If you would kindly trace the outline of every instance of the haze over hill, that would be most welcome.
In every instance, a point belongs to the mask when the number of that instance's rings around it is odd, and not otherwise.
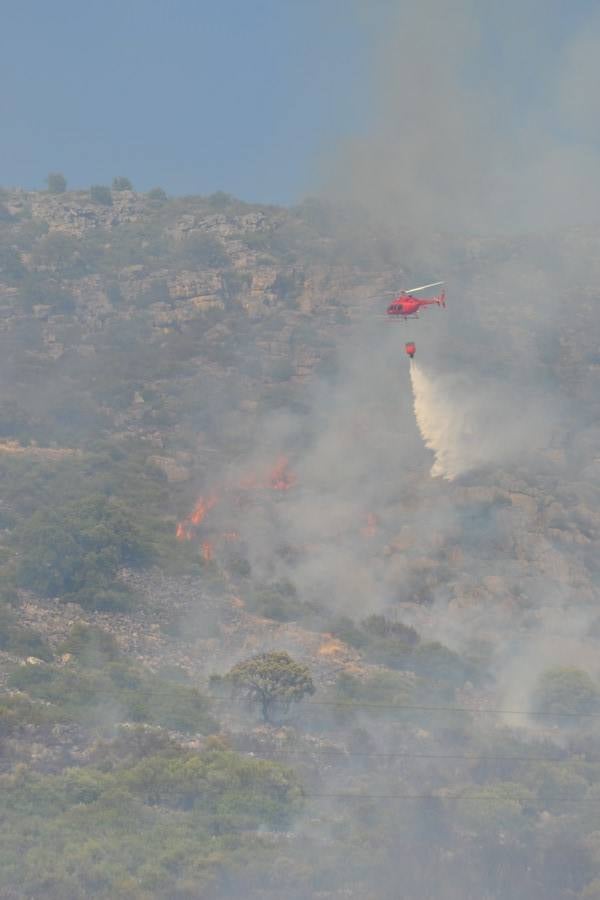
[[[164,190],[136,191],[128,177],[74,191],[60,172],[51,173],[44,191],[4,188],[0,193],[0,475],[0,898],[175,900],[398,900],[587,900],[600,896],[599,792],[600,388],[598,157],[594,120],[597,17],[530,2],[489,11],[429,1],[418,4],[354,4],[374,62],[367,119],[325,159],[320,194],[288,207],[246,203],[225,193],[171,198]],[[417,320],[389,322],[384,315],[389,293],[444,278],[449,307],[426,309]],[[417,343],[414,362],[403,351],[407,339]]]
[[[4,768],[19,856],[5,855],[6,881],[19,896],[38,896],[50,876],[55,896],[114,896],[124,883],[132,896],[237,896],[244,889],[254,896],[397,896],[399,858],[409,897],[435,896],[442,878],[447,897],[513,896],[526,884],[529,897],[584,896],[595,876],[591,821],[579,811],[595,798],[598,621],[597,362],[594,285],[584,279],[581,257],[597,238],[591,227],[529,238],[465,239],[434,234],[416,261],[402,242],[322,201],[308,201],[291,210],[247,205],[223,195],[172,200],[121,189],[101,204],[84,193],[4,192],[2,199],[2,388],[3,548],[6,583],[2,661],[5,683]],[[218,676],[257,653],[283,650],[310,669],[316,695],[263,726],[221,692],[211,703],[194,689],[215,694]],[[428,309],[417,322],[390,324],[377,316],[383,305],[366,297],[432,276],[425,261],[434,251],[447,281],[449,309]],[[116,832],[99,838],[109,793],[117,785],[125,798],[118,808],[149,847],[161,839],[154,811],[178,810],[184,832],[166,832],[180,861],[175,866],[163,855],[152,871],[133,838],[116,851]],[[86,777],[93,787],[79,814],[102,857],[92,881],[80,837],[67,836],[72,808],[44,806],[39,791],[62,790]],[[248,750],[274,761],[272,770],[238,772],[251,786],[209,801],[204,782],[186,782],[185,767],[204,765],[218,772],[245,765]],[[37,862],[15,767],[23,763],[44,824],[43,847],[68,842],[51,867]],[[570,312],[568,320],[538,293],[558,259],[554,282]],[[273,796],[263,779],[289,779],[275,815],[251,798]],[[160,803],[138,789],[144,765],[152,765]],[[218,864],[205,857],[205,841],[218,832],[225,836]],[[418,342],[412,375],[402,347],[407,336]],[[565,842],[571,847],[559,877],[552,861]],[[167,782],[166,764],[181,768],[180,789]],[[254,874],[235,874],[252,846]],[[187,830],[200,815],[203,823],[193,840]],[[325,845],[321,863],[306,864]],[[378,846],[377,863],[363,849]],[[101,775],[109,757],[114,775]]]

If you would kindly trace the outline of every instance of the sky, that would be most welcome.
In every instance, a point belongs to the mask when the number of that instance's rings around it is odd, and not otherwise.
[[[0,147],[0,185],[41,186],[48,171],[62,171],[73,187],[110,182],[115,175],[127,175],[141,191],[159,184],[172,194],[205,193],[222,189],[248,200],[288,203],[306,191],[315,159],[326,140],[356,126],[354,104],[363,88],[365,44],[359,21],[340,14],[345,3],[314,0],[168,0],[105,0],[101,4],[59,0],[48,2],[1,0],[4,24],[0,34],[0,115],[3,125]]]
[[[346,140],[365,135],[390,108],[381,102],[382,86],[389,79],[392,91],[412,87],[434,62],[426,34],[410,23],[405,33],[398,24],[406,11],[430,7],[432,16],[444,15],[450,23],[445,54],[457,48],[453,69],[459,69],[464,88],[488,92],[505,121],[538,122],[563,144],[570,141],[570,128],[587,131],[585,141],[598,143],[594,128],[590,134],[587,106],[578,107],[578,78],[590,86],[600,73],[595,43],[598,22],[592,0],[522,0],[499,5],[478,1],[415,4],[405,0],[132,0],[83,3],[72,0],[0,0],[3,24],[0,34],[0,184],[42,188],[48,171],[62,171],[73,188],[109,183],[116,174],[129,177],[140,191],[159,185],[172,194],[206,194],[220,189],[250,201],[290,203],[311,192],[322,177],[324,164],[334,168],[337,150]],[[574,69],[568,115],[549,122],[557,70]],[[391,131],[394,140],[411,141],[399,121]],[[464,22],[472,26],[473,34],[465,37]]]

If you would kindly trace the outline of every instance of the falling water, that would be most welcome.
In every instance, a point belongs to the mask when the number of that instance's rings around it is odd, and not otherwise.
[[[413,391],[415,416],[420,433],[427,448],[434,452],[434,463],[431,470],[431,476],[452,480],[465,471],[475,462],[477,454],[468,420],[468,405],[464,406],[453,397],[451,385],[430,378],[413,359],[410,368],[410,374]]]

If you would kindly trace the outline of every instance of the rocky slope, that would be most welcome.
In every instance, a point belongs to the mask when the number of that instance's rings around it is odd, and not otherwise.
[[[305,813],[277,819],[227,800],[194,840],[231,840],[190,875],[193,842],[153,870],[139,847],[113,879],[89,888],[75,861],[51,896],[230,897],[241,887],[233,874],[253,838],[269,833],[252,876],[251,897],[397,897],[397,859],[402,858],[410,896],[438,896],[435,873],[424,876],[423,836],[438,828],[433,857],[450,897],[481,897],[487,858],[501,858],[491,897],[559,898],[592,897],[598,872],[593,822],[575,822],[552,797],[596,798],[600,568],[597,419],[600,340],[595,307],[596,233],[592,230],[485,241],[458,235],[381,235],[369,223],[312,201],[292,210],[246,205],[226,196],[171,199],[114,190],[111,205],[92,202],[87,193],[52,194],[5,190],[0,197],[0,457],[1,475],[0,737],[6,785],[19,792],[18,764],[32,777],[66,778],[56,793],[94,803],[124,766],[127,792],[150,783],[150,792],[129,798],[145,824],[155,816],[180,836],[194,801],[170,801],[175,782],[152,794],[162,764],[241,766],[226,749],[288,763],[306,795]],[[211,679],[245,658],[281,649],[309,667],[317,694],[273,726],[227,697],[214,695]],[[434,439],[485,448],[455,479],[431,478],[432,455],[417,428],[401,342],[414,331],[441,423]],[[443,270],[449,280],[450,305],[397,333],[376,317],[385,301],[367,299],[412,277],[420,284]],[[553,847],[571,840],[583,874],[547,879]],[[463,791],[485,802],[482,815],[455,809]],[[436,802],[434,817],[423,807],[382,808],[389,799]],[[33,855],[26,896],[41,896]],[[546,697],[556,718],[527,716]],[[155,751],[148,783],[134,766]],[[553,753],[563,767],[555,776],[544,766]],[[347,794],[362,794],[354,812],[346,807]],[[548,671],[559,688],[542,693]],[[232,779],[218,771],[211,789]],[[566,726],[560,715],[589,717]]]

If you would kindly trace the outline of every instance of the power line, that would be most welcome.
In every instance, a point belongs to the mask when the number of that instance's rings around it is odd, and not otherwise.
[[[580,762],[586,764],[600,763],[600,758],[591,758],[581,754],[572,754],[568,756],[550,756],[483,754],[448,754],[401,752],[348,751],[344,749],[319,749],[253,748],[231,746],[226,748],[232,752],[255,756],[274,756],[329,757],[342,761],[347,758],[392,759],[451,760],[471,762],[532,762],[567,763]],[[110,691],[94,692],[90,699],[93,703],[94,697],[108,698],[116,703],[127,704],[129,698],[125,696],[120,697]],[[33,698],[32,702],[41,702],[55,705],[56,700],[45,698]],[[168,692],[151,690],[151,694],[165,694]],[[14,693],[23,693],[18,689],[14,689]],[[207,713],[205,709],[198,712]]]
[[[314,706],[330,706],[351,709],[369,708],[408,711],[443,712],[479,714],[538,716],[588,718],[600,718],[600,712],[564,712],[525,710],[518,710],[478,707],[471,708],[463,707],[430,706],[411,704],[393,704],[365,702],[326,700],[315,700],[304,703],[303,709]],[[221,698],[208,695],[209,699],[214,702],[231,702],[229,698]]]
[[[409,759],[478,761],[552,762],[559,763],[566,763],[577,761],[584,763],[591,763],[600,762],[600,758],[592,759],[584,758],[574,755],[565,757],[531,756],[477,755],[453,754],[437,754],[398,752],[390,753],[366,752],[357,752],[341,750],[320,750],[254,749],[232,747],[233,752],[254,755],[266,755],[316,756],[325,757],[330,756],[337,759],[352,758]]]
[[[534,798],[520,795],[508,794],[504,796],[489,796],[484,794],[462,795],[406,794],[371,794],[346,792],[348,793],[302,793],[303,797],[313,799],[359,799],[432,801],[442,802],[449,801],[466,801],[496,803],[509,802],[518,802],[534,806],[539,806],[551,803],[600,803],[600,797],[572,797],[562,796],[554,797]]]
[[[470,708],[466,707],[434,706],[407,704],[388,704],[382,703],[325,700],[305,702],[301,708],[305,710],[311,707],[332,707],[344,709],[376,709],[423,712],[445,712],[467,714],[513,715],[558,718],[600,718],[600,712],[561,712],[537,710],[521,710],[479,707]],[[107,697],[119,701],[120,690],[124,691],[121,699],[126,700],[128,691],[145,690],[156,696],[167,695],[173,691],[184,689],[195,694],[200,699],[209,703],[226,703],[233,707],[235,702],[228,698],[205,694],[197,686],[173,681],[170,687],[159,687],[143,683],[139,686],[120,688],[116,685],[114,691],[105,689],[94,690],[93,686],[82,685],[82,691],[93,697]],[[27,689],[15,687],[13,690],[27,693]],[[39,697],[34,699],[50,700],[49,698]],[[152,673],[154,677],[160,677],[156,673]]]

